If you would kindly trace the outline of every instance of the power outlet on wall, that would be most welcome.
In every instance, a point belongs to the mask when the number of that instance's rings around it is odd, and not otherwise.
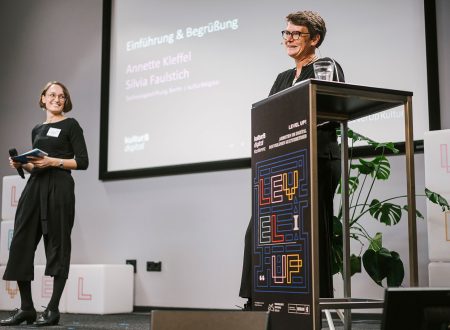
[[[125,263],[128,264],[132,265],[134,270],[134,273],[138,272],[137,271],[137,260],[135,259],[127,259]]]
[[[162,263],[161,261],[157,262],[147,261],[147,271],[156,271],[160,272],[161,271],[161,267]]]

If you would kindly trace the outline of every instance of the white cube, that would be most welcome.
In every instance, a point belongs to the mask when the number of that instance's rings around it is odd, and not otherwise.
[[[9,251],[11,242],[13,235],[14,224],[14,220],[6,220],[1,222],[0,227],[0,265],[6,265],[9,257]],[[35,255],[34,264],[37,265],[41,264],[41,265],[46,263],[45,251],[44,246],[43,239],[39,242]]]
[[[32,292],[33,300],[35,308],[38,312],[42,312],[45,309],[49,302],[53,291],[53,278],[45,275],[45,265],[39,265],[34,267],[34,280],[32,283]],[[59,310],[62,314],[63,313],[67,312],[67,284],[60,299]]]
[[[14,224],[14,220],[8,220],[6,221],[2,221],[0,225],[0,265],[6,265],[7,261],[9,257],[9,250],[13,234]]]
[[[433,191],[440,193],[443,192],[450,192],[450,129],[442,130],[426,132],[424,135],[424,150],[425,172],[425,186]]]
[[[11,176],[3,176],[2,201],[2,220],[13,220],[16,212],[18,202],[21,194],[30,175],[26,175],[24,180],[18,175],[13,175]]]
[[[19,289],[16,281],[8,281],[0,280],[0,310],[12,310],[15,308],[20,308],[21,301]],[[0,272],[1,276],[3,276],[6,266],[0,266]]]
[[[432,287],[449,287],[450,289],[450,262],[431,262],[429,265],[429,286]]]
[[[450,262],[450,211],[443,212],[440,207],[427,201],[427,221],[428,243],[429,261],[445,261]],[[450,194],[442,193],[440,194],[450,202]]]
[[[448,200],[450,200],[450,130],[441,130],[437,131],[427,132],[424,135],[425,186],[435,192],[440,194]],[[442,212],[441,208],[427,201],[427,219],[428,239],[429,257],[430,261],[450,261],[450,212]]]
[[[72,313],[99,314],[124,313],[130,313],[133,309],[134,283],[134,277],[133,266],[129,265],[71,265],[67,287],[67,312]]]

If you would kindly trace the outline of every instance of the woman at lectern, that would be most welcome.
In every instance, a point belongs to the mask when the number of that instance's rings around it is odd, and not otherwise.
[[[70,170],[85,170],[88,166],[88,154],[82,129],[76,120],[64,115],[73,108],[69,92],[61,82],[52,81],[46,84],[39,97],[39,104],[46,115],[45,123],[36,125],[32,130],[32,146],[46,152],[49,156],[29,158],[27,163],[23,164],[10,159],[10,166],[17,169],[21,167],[31,174],[20,198],[15,217],[14,232],[10,247],[9,257],[3,279],[9,281],[17,281],[20,293],[21,303],[20,309],[14,310],[9,318],[0,321],[1,326],[17,325],[25,322],[39,326],[57,325],[60,317],[59,302],[65,286],[69,271],[71,248],[71,233],[74,221],[75,207],[74,182]],[[45,275],[54,277],[53,291],[49,304],[43,313],[38,318],[34,307],[31,292],[31,282],[34,278],[34,270],[33,266],[35,251],[42,236],[44,241],[46,260]]]
[[[319,123],[317,130],[318,180],[319,212],[319,261],[320,283],[320,297],[333,297],[333,289],[331,265],[331,247],[333,219],[333,199],[340,177],[340,149],[337,142],[336,129],[340,124],[333,122]],[[283,42],[286,52],[295,62],[295,67],[280,73],[277,77],[270,91],[271,95],[286,89],[303,80],[314,78],[314,71],[313,64],[319,60],[331,61],[334,65],[333,80],[344,82],[344,74],[340,65],[334,60],[330,58],[319,58],[316,51],[324,40],[326,32],[325,22],[319,14],[311,11],[298,11],[290,14],[286,17],[287,25],[285,30],[281,31]],[[245,235],[244,259],[240,291],[238,296],[249,299],[243,309],[252,310],[252,271],[251,267],[252,251],[253,219],[251,219]]]

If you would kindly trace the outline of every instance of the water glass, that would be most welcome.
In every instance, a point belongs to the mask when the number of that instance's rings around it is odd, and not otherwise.
[[[331,61],[327,61],[321,60],[323,61],[317,61],[313,64],[315,76],[316,79],[331,81],[333,80],[334,67],[334,63]]]

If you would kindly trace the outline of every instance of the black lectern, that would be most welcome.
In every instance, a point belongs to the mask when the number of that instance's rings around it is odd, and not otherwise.
[[[271,310],[271,326],[273,330],[284,329],[320,329],[320,309],[345,308],[371,308],[371,301],[352,300],[350,287],[348,217],[348,170],[347,145],[347,122],[404,104],[406,155],[406,172],[408,189],[409,221],[411,286],[417,286],[417,247],[415,217],[415,200],[412,125],[412,92],[382,89],[312,79],[303,82],[252,105],[252,210],[254,222],[253,251],[253,310]],[[317,156],[316,152],[317,140],[316,128],[318,120],[331,120],[340,122],[342,133],[342,167],[344,227],[344,300],[319,299],[318,232]],[[381,307],[381,302],[375,302],[372,307]],[[350,313],[345,314],[350,320]]]

